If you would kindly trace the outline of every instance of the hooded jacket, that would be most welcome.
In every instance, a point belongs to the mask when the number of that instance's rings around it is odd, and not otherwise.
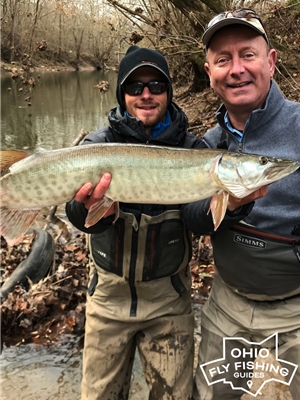
[[[283,284],[283,280],[289,280],[286,284],[286,289],[292,291],[296,286],[300,287],[300,262],[297,258],[296,251],[291,266],[292,270],[289,278],[288,263],[276,276],[276,271],[264,270],[263,257],[269,258],[273,256],[267,253],[268,249],[258,250],[256,257],[250,260],[251,255],[255,253],[254,248],[249,251],[249,246],[237,243],[234,239],[231,227],[240,220],[259,229],[279,235],[285,235],[294,237],[296,242],[300,237],[300,169],[290,175],[270,185],[266,196],[257,200],[253,203],[244,206],[232,213],[228,212],[218,230],[214,233],[211,215],[207,215],[210,199],[186,205],[181,208],[182,217],[188,229],[198,234],[211,234],[214,249],[215,265],[225,283],[242,292],[274,296],[276,291],[275,286],[279,289]],[[300,103],[293,102],[284,98],[275,81],[271,80],[270,90],[263,107],[252,112],[245,127],[241,143],[236,138],[227,128],[223,121],[226,110],[223,104],[217,112],[218,125],[206,133],[203,139],[205,144],[210,148],[225,147],[229,150],[280,158],[294,159],[300,161]],[[273,287],[268,290],[272,279]],[[246,259],[248,263],[248,270],[245,266]]]
[[[101,280],[101,298],[113,297],[122,298],[123,308],[115,312],[103,302],[104,312],[109,317],[125,319],[131,317],[143,319],[153,317],[153,309],[142,305],[149,304],[149,300],[159,308],[161,314],[167,312],[165,307],[171,299],[175,299],[188,294],[190,290],[190,278],[188,266],[191,256],[191,238],[180,217],[180,205],[140,204],[120,203],[120,218],[113,224],[113,216],[102,219],[92,227],[85,229],[84,224],[87,212],[83,204],[73,200],[66,204],[66,212],[69,219],[76,228],[89,234],[89,244],[91,256],[96,267],[89,288],[89,294],[93,295],[97,285]],[[141,121],[127,116],[125,110],[119,106],[111,110],[108,117],[110,126],[91,133],[84,140],[83,144],[110,142],[134,143],[191,148],[200,147],[206,147],[199,139],[187,132],[188,123],[186,115],[175,103],[171,103],[168,109],[171,117],[171,124],[164,131],[154,138],[148,136]],[[174,292],[170,292],[170,284]]]

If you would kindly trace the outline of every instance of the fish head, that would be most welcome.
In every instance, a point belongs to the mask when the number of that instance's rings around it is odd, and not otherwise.
[[[293,160],[276,158],[272,157],[251,154],[227,152],[223,154],[219,161],[215,174],[217,174],[217,178],[223,190],[224,190],[235,197],[243,198],[262,187],[283,178],[297,170],[300,166],[300,162]]]

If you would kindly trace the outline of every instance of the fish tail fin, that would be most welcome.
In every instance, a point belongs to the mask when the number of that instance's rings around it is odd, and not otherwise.
[[[208,214],[210,210],[211,212],[214,225],[214,230],[218,230],[217,229],[221,223],[224,218],[227,208],[228,199],[229,195],[227,192],[222,191],[222,192],[217,194],[213,196],[210,203],[210,207],[208,211]]]
[[[31,155],[32,153],[22,150],[1,150],[0,153],[0,171],[3,171],[10,167],[13,164]]]
[[[105,196],[100,200],[100,201],[92,205],[89,210],[85,222],[85,227],[88,228],[92,226],[98,222],[105,214],[110,208],[114,203],[115,211],[115,216],[114,223],[119,216],[119,203],[116,201],[112,199]]]
[[[12,246],[19,243],[22,240],[28,229],[33,223],[36,217],[40,210],[27,210],[9,209],[5,207],[1,207],[0,212],[0,233],[6,240],[8,245]]]

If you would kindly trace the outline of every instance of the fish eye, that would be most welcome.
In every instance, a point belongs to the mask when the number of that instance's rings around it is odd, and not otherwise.
[[[263,157],[260,157],[259,161],[261,165],[266,165],[267,164],[269,160],[268,161],[268,157],[265,156],[261,156]]]

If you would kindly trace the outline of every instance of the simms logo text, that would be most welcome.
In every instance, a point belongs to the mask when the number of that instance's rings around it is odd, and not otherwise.
[[[252,238],[247,236],[236,234],[235,233],[233,241],[234,240],[237,243],[247,246],[262,249],[266,248],[267,243],[265,241],[257,239],[258,238]]]

